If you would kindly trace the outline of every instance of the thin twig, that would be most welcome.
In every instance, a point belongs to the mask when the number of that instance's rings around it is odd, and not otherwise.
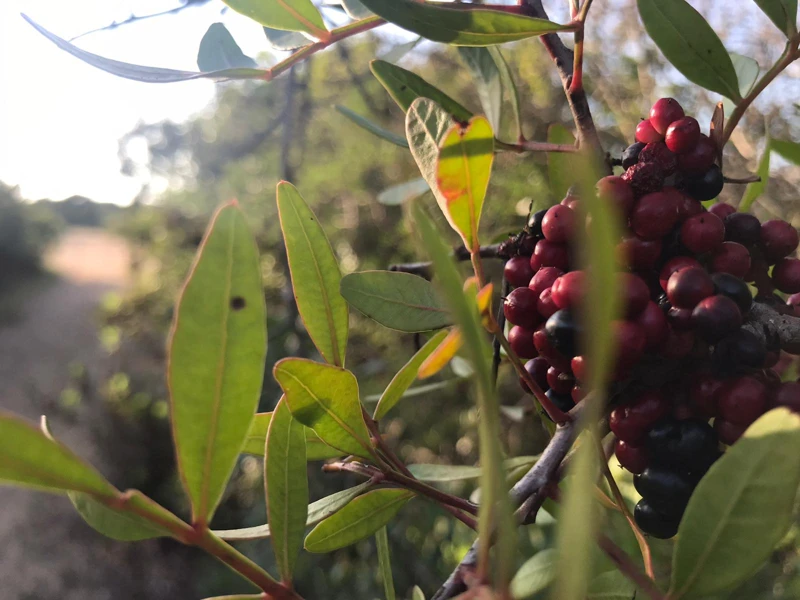
[[[761,181],[761,177],[757,175],[751,175],[744,177],[740,178],[736,178],[725,176],[724,181],[725,183],[740,184],[746,184],[753,183]]]
[[[113,29],[136,22],[178,13],[186,9],[208,3],[210,0],[186,0],[184,3],[176,7],[155,13],[151,13],[139,16],[132,14],[127,18],[121,21],[115,21],[110,24],[82,33],[68,40],[72,42],[83,37],[96,33]]]
[[[503,277],[500,302],[497,311],[496,321],[499,329],[504,331],[505,325],[504,300],[510,292],[511,287],[509,282]],[[499,340],[496,336],[493,340],[492,376],[495,387],[497,380],[501,360],[501,345]]]
[[[653,600],[667,600],[667,596],[659,590],[654,581],[643,572],[631,561],[630,557],[609,538],[605,534],[600,534],[597,541],[599,546],[618,568],[621,573],[634,583]]]
[[[559,144],[535,141],[521,140],[515,144],[496,141],[495,145],[498,150],[520,153],[535,152],[574,153],[578,151],[578,147],[573,144]]]
[[[430,279],[431,274],[432,262],[415,262],[413,263],[403,263],[390,265],[388,270],[393,271],[416,274]],[[493,244],[480,247],[480,258],[505,258],[501,252],[501,244]],[[471,260],[472,256],[465,247],[461,246],[454,249],[452,255],[456,260],[462,262]]]

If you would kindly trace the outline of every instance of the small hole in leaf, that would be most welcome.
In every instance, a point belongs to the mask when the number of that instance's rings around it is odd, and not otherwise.
[[[236,296],[231,298],[230,303],[230,307],[235,311],[241,310],[246,306],[246,302],[244,298],[240,296]]]

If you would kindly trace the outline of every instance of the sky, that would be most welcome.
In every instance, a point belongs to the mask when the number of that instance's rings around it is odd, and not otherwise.
[[[0,182],[19,186],[23,197],[32,200],[47,198],[58,200],[77,194],[99,201],[127,204],[137,195],[143,182],[120,174],[116,141],[142,121],[151,122],[167,119],[182,121],[202,110],[214,96],[215,83],[203,80],[168,84],[148,84],[122,79],[96,69],[63,52],[39,34],[18,15],[21,11],[65,39],[130,16],[133,5],[139,15],[171,8],[170,0],[0,0]],[[211,23],[223,21],[247,55],[254,56],[267,49],[260,25],[229,10],[223,16],[221,0],[214,0],[206,5],[190,8],[172,16],[161,17],[86,36],[74,43],[87,50],[117,60],[153,66],[197,71],[196,56],[199,42]]]

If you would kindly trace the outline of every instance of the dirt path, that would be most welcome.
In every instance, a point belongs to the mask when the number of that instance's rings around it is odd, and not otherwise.
[[[68,231],[47,259],[48,266],[59,276],[47,285],[39,286],[35,294],[25,302],[20,320],[0,330],[0,409],[12,411],[34,420],[47,413],[55,435],[106,474],[115,470],[104,459],[91,434],[92,419],[102,418],[102,412],[83,405],[71,416],[55,410],[60,393],[69,380],[70,364],[86,364],[92,381],[98,381],[110,368],[96,334],[96,308],[105,293],[127,285],[130,256],[124,240],[99,230],[75,229]],[[167,600],[193,599],[193,593],[176,589],[179,578],[169,573],[176,561],[164,557],[170,546],[158,541],[128,544],[107,540],[85,525],[66,498],[0,486],[0,596],[5,600]]]

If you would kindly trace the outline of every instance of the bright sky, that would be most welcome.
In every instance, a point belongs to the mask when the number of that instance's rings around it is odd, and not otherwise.
[[[43,26],[65,39],[129,16],[133,5],[139,15],[171,7],[166,0],[0,0],[0,181],[20,186],[23,197],[30,199],[49,198],[59,200],[77,193],[99,201],[128,204],[138,192],[142,182],[120,174],[116,141],[142,121],[183,120],[204,108],[213,97],[215,83],[204,81],[162,84],[148,84],[122,79],[96,69],[63,52],[25,23],[18,14],[23,11]],[[253,56],[268,49],[259,25],[230,11],[221,16],[222,1],[214,0],[207,5],[88,36],[75,42],[82,48],[107,57],[144,65],[195,70],[198,44],[209,25],[216,21],[224,22],[246,54]]]

